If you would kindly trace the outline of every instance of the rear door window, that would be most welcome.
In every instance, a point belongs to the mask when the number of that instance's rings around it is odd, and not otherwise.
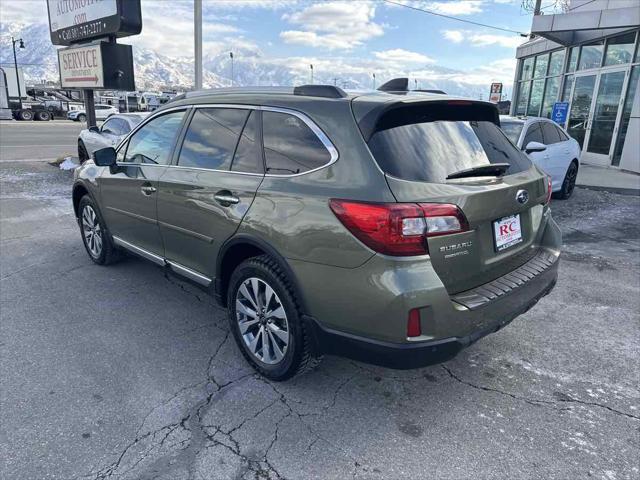
[[[259,121],[259,113],[256,111],[252,111],[247,120],[241,135],[231,166],[231,171],[249,173],[263,173],[264,168],[262,154],[258,137]]]
[[[250,112],[244,109],[222,108],[202,108],[196,110],[188,128],[183,142],[178,161],[178,166],[223,170],[229,170],[231,165],[236,146],[245,123]]]
[[[445,182],[448,175],[461,170],[494,163],[510,163],[507,175],[517,173],[530,168],[531,164],[524,154],[509,141],[502,130],[493,122],[486,120],[437,120],[418,123],[411,123],[375,132],[367,144],[381,168],[390,175],[407,180],[441,183]]]
[[[542,130],[545,144],[548,145],[554,144],[562,141],[558,130],[552,123],[548,122],[542,122]]]
[[[301,119],[291,114],[268,111],[263,111],[263,137],[266,174],[286,175],[303,173],[323,166],[331,162],[331,154],[313,130]]]

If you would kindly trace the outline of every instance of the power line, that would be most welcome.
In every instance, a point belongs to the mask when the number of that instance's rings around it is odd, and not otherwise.
[[[490,25],[443,14],[406,4],[398,2],[391,0],[383,0],[384,2],[418,11],[432,15],[449,19],[461,22],[492,29],[517,34],[523,37],[528,37],[528,33],[526,33],[509,29]]]

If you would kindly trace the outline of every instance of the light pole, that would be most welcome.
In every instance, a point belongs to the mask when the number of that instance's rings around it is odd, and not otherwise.
[[[418,83],[417,79],[414,79],[415,89],[416,91],[418,88]]]
[[[12,43],[14,60],[15,72],[17,87],[18,93],[19,105],[20,111],[23,108],[21,96],[20,84],[20,80],[17,63],[16,48],[16,43],[19,43],[19,48],[24,49],[25,47],[24,43],[22,38],[18,39],[11,37]]]
[[[233,86],[234,76],[234,57],[233,52],[230,52],[229,54],[231,62],[231,86]]]
[[[314,69],[313,64],[310,64],[310,72],[311,82],[309,83],[313,84],[314,82],[313,77],[314,73]]]
[[[376,86],[376,75],[374,72],[372,75],[373,86],[373,90],[375,90]]]
[[[196,90],[202,89],[203,74],[202,51],[202,0],[194,0],[194,55],[195,71],[194,86]]]

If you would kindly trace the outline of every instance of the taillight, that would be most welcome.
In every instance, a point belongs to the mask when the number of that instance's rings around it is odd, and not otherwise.
[[[552,180],[550,176],[548,176],[547,179],[547,194],[545,202],[545,206],[546,205],[550,204],[552,196]]]
[[[410,256],[428,254],[428,249],[426,237],[457,233],[468,230],[468,224],[464,215],[457,206],[448,204],[386,203],[369,203],[333,199],[329,202],[331,210],[352,234],[370,248],[380,253],[395,256]]]

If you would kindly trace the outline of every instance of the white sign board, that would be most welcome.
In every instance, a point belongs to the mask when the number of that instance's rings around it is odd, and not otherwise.
[[[52,33],[62,29],[85,23],[90,22],[117,14],[117,0],[47,0],[48,2],[50,29]]]
[[[58,57],[61,82],[61,88],[102,88],[104,84],[102,53],[100,44],[85,47],[60,49],[58,51]]]

